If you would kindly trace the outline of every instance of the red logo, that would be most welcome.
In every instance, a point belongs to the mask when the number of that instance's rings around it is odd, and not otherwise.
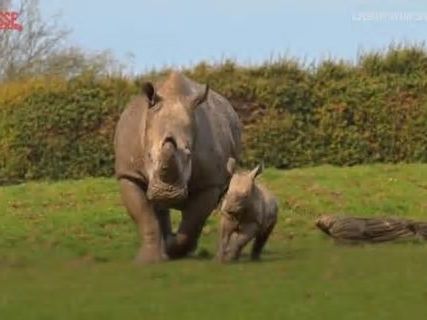
[[[18,16],[19,18],[19,14],[18,12],[6,11],[0,11],[0,30],[13,30],[22,31],[23,28],[21,24],[17,22]]]

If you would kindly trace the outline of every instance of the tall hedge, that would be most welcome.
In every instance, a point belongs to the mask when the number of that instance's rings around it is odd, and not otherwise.
[[[396,47],[381,53],[375,52],[362,55],[356,64],[343,61],[325,61],[316,66],[305,65],[290,59],[284,59],[259,66],[243,67],[229,61],[214,66],[203,63],[185,71],[191,77],[202,82],[209,82],[212,88],[228,97],[245,123],[243,163],[250,164],[263,159],[267,165],[288,168],[326,163],[345,165],[378,162],[427,162],[427,51],[422,47]],[[115,77],[97,77],[86,73],[69,80],[56,78],[30,79],[16,83],[0,84],[0,184],[40,178],[57,179],[90,176],[110,176],[113,171],[113,156],[112,143],[115,124],[129,97],[138,91],[138,85],[143,79],[160,77],[168,71],[164,70],[135,79]]]
[[[252,126],[246,136],[246,160],[250,162],[263,158],[268,163],[280,168],[287,168],[327,163],[338,165],[350,165],[377,162],[427,162],[427,53],[419,48],[398,48],[381,55],[376,53],[363,56],[355,66],[341,62],[325,61],[312,72],[309,89],[305,95],[306,109],[301,108],[296,110],[283,104],[275,108],[270,108],[268,114]]]
[[[30,179],[47,178],[51,179],[74,178],[89,176],[107,176],[112,174],[113,162],[114,157],[112,147],[114,128],[123,107],[131,94],[136,92],[136,86],[123,79],[99,79],[84,75],[70,81],[48,78],[28,81],[29,83],[4,85],[0,93],[5,93],[0,99],[0,183],[7,183]]]

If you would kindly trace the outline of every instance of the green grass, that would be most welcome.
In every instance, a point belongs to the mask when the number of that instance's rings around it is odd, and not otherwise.
[[[217,216],[212,216],[204,230],[199,248],[194,257],[152,266],[135,266],[132,262],[138,243],[134,227],[120,203],[116,182],[112,179],[88,179],[77,181],[31,183],[0,188],[0,319],[251,319],[424,319],[427,312],[427,246],[417,242],[348,247],[336,245],[313,227],[314,218],[323,213],[342,213],[365,216],[384,215],[401,216],[427,220],[427,165],[376,165],[347,168],[321,167],[289,171],[267,170],[262,178],[280,200],[280,221],[260,263],[250,263],[246,257],[239,263],[222,266],[210,259],[214,253],[217,233]],[[175,224],[179,216],[176,212]]]

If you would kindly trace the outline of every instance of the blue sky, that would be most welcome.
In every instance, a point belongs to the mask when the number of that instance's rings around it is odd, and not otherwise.
[[[172,66],[188,66],[204,60],[217,62],[225,58],[232,58],[242,63],[258,63],[273,57],[285,55],[302,59],[309,62],[330,57],[355,59],[360,50],[382,49],[392,42],[419,42],[427,40],[427,2],[423,0],[382,0],[313,1],[303,0],[296,1],[276,0],[139,0],[104,1],[98,0],[41,0],[42,12],[47,16],[60,11],[65,24],[72,29],[71,42],[91,51],[110,50],[119,58],[126,62],[128,53],[133,53],[133,68],[135,72],[143,72],[153,67]],[[352,18],[367,12],[385,13],[396,12],[422,14],[422,21],[398,21],[390,19],[379,21],[356,21]]]

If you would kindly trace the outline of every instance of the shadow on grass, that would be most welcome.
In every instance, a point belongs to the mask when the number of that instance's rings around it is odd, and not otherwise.
[[[223,264],[261,264],[266,263],[283,261],[290,260],[300,260],[302,255],[306,255],[310,250],[303,248],[294,248],[292,249],[283,251],[271,250],[265,250],[262,254],[260,259],[256,260],[250,259],[250,255],[247,253],[243,253],[238,261],[229,262]],[[203,261],[210,261],[220,263],[215,260],[215,254],[205,249],[199,249],[195,254],[184,259],[184,260]]]

